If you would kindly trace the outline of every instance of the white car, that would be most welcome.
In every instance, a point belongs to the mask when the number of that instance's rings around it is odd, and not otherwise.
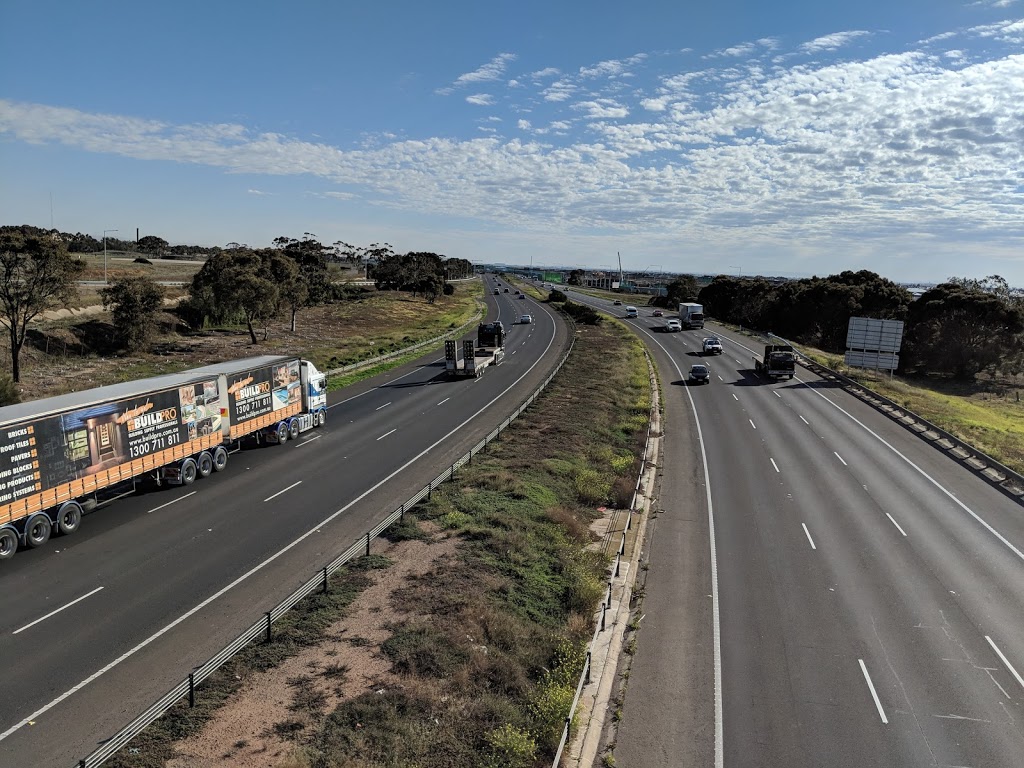
[[[719,339],[712,337],[704,339],[702,343],[702,355],[715,354],[723,354],[723,348]]]
[[[677,319],[671,319],[666,322],[665,328],[666,332],[678,332],[682,330],[681,322]]]
[[[523,314],[520,318],[520,324],[530,324],[534,321],[530,314]]]

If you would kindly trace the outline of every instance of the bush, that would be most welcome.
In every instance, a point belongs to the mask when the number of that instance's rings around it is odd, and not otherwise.
[[[600,325],[604,318],[591,307],[566,300],[563,306],[563,310],[579,324],[596,325]]]
[[[486,735],[486,740],[492,751],[492,756],[488,765],[492,768],[528,768],[534,764],[537,747],[536,742],[527,732],[509,724],[505,724]]]
[[[150,265],[153,263],[150,260],[144,257],[138,257],[134,259],[134,263]]]
[[[15,404],[20,402],[20,396],[15,384],[10,376],[0,376],[0,406]]]
[[[567,301],[567,295],[563,292],[556,289],[552,289],[549,295],[548,300],[550,302],[555,302],[559,303]]]

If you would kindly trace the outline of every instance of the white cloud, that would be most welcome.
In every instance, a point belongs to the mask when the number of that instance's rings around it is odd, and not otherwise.
[[[489,94],[473,94],[475,95],[470,95],[465,98],[465,102],[475,105],[486,106],[494,104],[494,97]]]
[[[1018,0],[975,0],[975,2],[968,3],[968,7],[1006,8],[1015,4]]]
[[[249,188],[246,193],[259,196],[271,195],[273,193],[262,191],[257,189]]]
[[[517,123],[517,128],[524,131],[529,131],[531,128],[531,124],[529,120],[521,119]]]
[[[559,76],[561,73],[558,68],[549,67],[534,72],[530,74],[530,77],[536,79],[555,77]]]
[[[542,91],[543,100],[550,102],[560,102],[568,100],[577,89],[575,85],[565,80],[560,80],[553,83]]]
[[[629,110],[609,99],[600,99],[596,101],[579,102],[573,105],[573,109],[586,112],[586,116],[592,119],[623,118],[629,116]]]
[[[650,111],[661,112],[665,110],[670,99],[668,96],[662,96],[655,98],[648,98],[641,100],[640,104],[645,109]]]
[[[846,45],[851,41],[859,37],[870,35],[869,32],[861,30],[855,30],[851,31],[839,32],[823,36],[802,44],[799,49],[803,53],[816,53],[822,51],[828,51],[835,50]]]
[[[462,74],[449,86],[437,89],[435,92],[441,95],[448,95],[458,88],[473,83],[496,81],[501,80],[511,62],[517,59],[517,55],[513,53],[502,53],[483,66],[471,72]]]

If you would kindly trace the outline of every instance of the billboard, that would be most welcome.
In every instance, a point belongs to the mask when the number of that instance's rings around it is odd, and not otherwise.
[[[852,367],[869,368],[892,371],[899,367],[899,352],[901,345],[904,326],[903,321],[858,317],[851,317],[848,324],[847,349],[844,358],[846,364]]]
[[[0,431],[0,523],[19,516],[20,509],[32,511],[132,477],[175,460],[184,449],[191,453],[221,442],[221,403],[216,379],[66,412],[7,426]],[[49,492],[50,504],[41,500],[26,506],[28,498]]]

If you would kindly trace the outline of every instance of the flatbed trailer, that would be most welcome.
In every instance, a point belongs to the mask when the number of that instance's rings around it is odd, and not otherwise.
[[[451,376],[479,378],[489,365],[500,365],[505,356],[505,330],[500,320],[489,323],[481,323],[478,327],[477,340],[468,339],[463,341],[463,360],[458,360],[456,340],[446,340],[445,345],[446,370]]]

